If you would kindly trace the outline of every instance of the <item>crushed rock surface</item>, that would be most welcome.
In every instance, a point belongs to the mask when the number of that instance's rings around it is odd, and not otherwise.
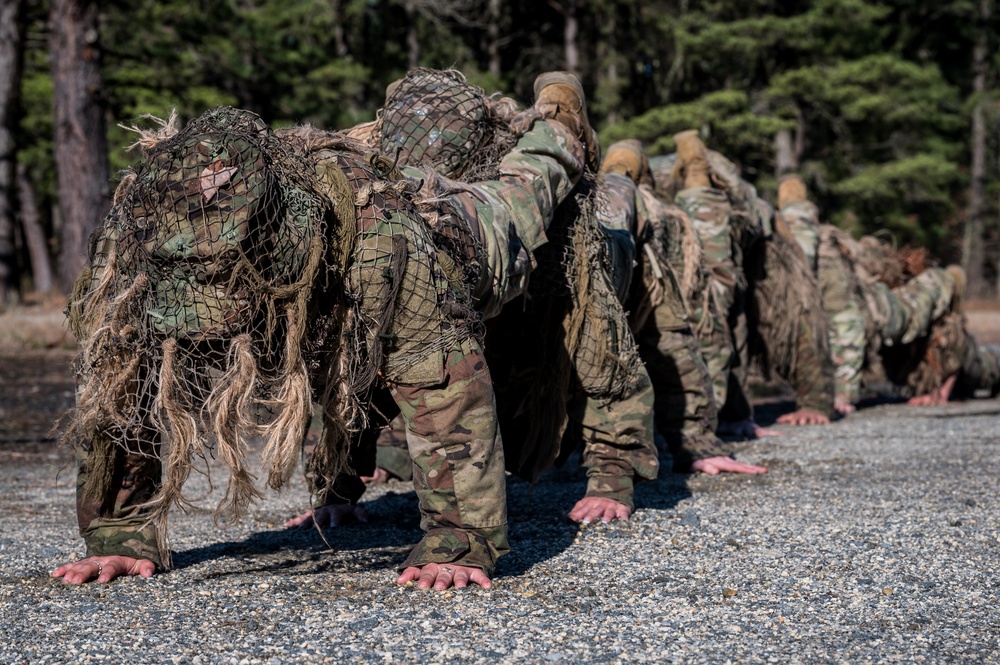
[[[831,663],[1000,662],[1000,402],[987,400],[920,409],[895,403],[867,408],[828,427],[782,428],[784,435],[738,445],[738,459],[770,467],[766,477],[667,475],[639,487],[632,521],[579,528],[564,517],[586,488],[582,470],[564,467],[533,486],[509,479],[512,554],[501,559],[495,589],[430,592],[395,585],[396,568],[420,536],[416,497],[408,485],[396,481],[368,491],[369,524],[326,529],[284,529],[282,523],[309,505],[304,483],[296,477],[282,493],[269,492],[240,523],[215,527],[211,513],[221,493],[194,475],[187,489],[201,508],[172,516],[171,530],[175,569],[148,579],[130,578],[103,585],[68,586],[49,578],[49,570],[84,555],[74,513],[75,469],[71,455],[48,438],[0,429],[0,663],[511,663]]]

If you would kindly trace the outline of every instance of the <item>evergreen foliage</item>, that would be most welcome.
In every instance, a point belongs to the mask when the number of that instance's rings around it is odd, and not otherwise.
[[[487,0],[106,0],[101,31],[113,172],[134,159],[120,148],[133,140],[116,124],[137,122],[144,113],[165,118],[174,107],[185,121],[212,105],[229,104],[252,109],[274,126],[305,122],[327,127],[344,127],[373,118],[388,83],[404,74],[416,43],[421,66],[459,68],[475,83],[530,102],[532,79],[541,71],[565,67],[567,16],[574,16],[578,26],[575,45],[593,119],[605,145],[620,138],[639,137],[653,154],[672,151],[672,133],[694,127],[701,129],[709,144],[739,163],[763,194],[772,197],[775,184],[775,134],[786,129],[800,139],[799,165],[827,218],[855,232],[892,231],[901,242],[924,244],[944,260],[956,260],[969,176],[971,112],[978,99],[972,95],[972,49],[980,29],[992,34],[989,91],[996,91],[998,11],[986,27],[978,22],[981,0],[920,1],[914,0],[562,0],[558,2],[503,1],[499,18],[489,18]],[[51,79],[46,71],[45,0],[31,1],[19,158],[27,161],[38,191],[52,201]],[[994,262],[1000,253],[996,206],[999,193],[1000,101],[988,91],[989,183],[988,241]],[[489,74],[490,27],[499,33],[500,76]]]

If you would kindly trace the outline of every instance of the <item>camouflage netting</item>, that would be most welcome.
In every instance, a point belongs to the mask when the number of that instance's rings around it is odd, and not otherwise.
[[[94,237],[90,265],[78,279],[68,314],[82,348],[76,413],[67,436],[92,451],[84,492],[97,498],[107,492],[116,460],[126,451],[164,460],[163,485],[146,507],[157,526],[163,563],[170,565],[165,529],[168,508],[191,505],[181,488],[199,459],[220,456],[230,471],[227,491],[216,512],[238,516],[258,494],[246,457],[250,437],[264,437],[263,461],[271,488],[281,487],[297,465],[314,400],[321,407],[324,429],[312,463],[330,480],[344,468],[352,436],[364,427],[371,390],[379,377],[432,383],[441,378],[443,354],[461,339],[482,336],[481,322],[471,309],[469,291],[451,257],[434,245],[427,223],[411,202],[420,183],[403,179],[363,144],[333,133],[303,127],[276,135],[254,114],[229,108],[211,110],[179,131],[169,125],[158,134],[142,134],[143,159],[122,178],[111,211]]]
[[[400,163],[418,167],[427,166],[444,176],[469,182],[497,179],[499,161],[515,144],[518,134],[511,129],[511,123],[519,110],[512,100],[495,95],[487,96],[483,90],[468,83],[458,70],[410,69],[403,79],[390,86],[385,104],[372,130],[371,140],[390,159],[397,157]]]
[[[95,450],[85,492],[98,497],[107,489],[118,450],[163,457],[167,466],[163,486],[150,503],[165,536],[166,510],[174,503],[187,504],[181,490],[194,457],[213,450],[227,462],[231,475],[223,502],[237,515],[258,492],[244,460],[248,436],[259,435],[267,439],[264,456],[272,486],[279,486],[292,471],[311,408],[309,381],[300,346],[305,331],[307,299],[325,258],[325,218],[321,197],[304,178],[306,171],[300,159],[285,149],[255,114],[222,107],[205,114],[179,132],[168,126],[157,137],[143,136],[145,158],[125,174],[115,194],[113,208],[94,236],[90,265],[78,279],[69,310],[70,326],[82,344],[76,414],[69,434]]]
[[[512,303],[490,324],[486,348],[493,372],[509,470],[533,481],[559,457],[562,438],[571,415],[567,409],[573,395],[581,393],[606,401],[633,394],[643,376],[641,360],[623,308],[615,294],[605,236],[595,214],[596,185],[591,176],[584,176],[570,197],[558,209],[547,234],[549,241],[536,252],[537,265],[525,296]]]
[[[789,381],[799,367],[798,355],[800,348],[803,321],[807,321],[809,349],[814,349],[816,357],[829,357],[828,323],[821,305],[821,296],[819,286],[798,244],[781,233],[776,233],[764,242],[758,243],[758,248],[748,258],[746,269],[750,286],[747,308],[750,332],[750,353],[766,378],[776,375]]]

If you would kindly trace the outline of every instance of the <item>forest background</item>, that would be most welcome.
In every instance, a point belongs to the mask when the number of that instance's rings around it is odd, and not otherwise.
[[[106,212],[119,171],[137,158],[124,149],[135,137],[118,125],[143,122],[143,113],[165,118],[175,108],[183,122],[224,103],[256,111],[273,127],[305,122],[326,128],[343,128],[373,118],[388,84],[413,66],[461,69],[474,84],[530,102],[533,77],[546,70],[568,69],[579,73],[588,95],[589,112],[604,145],[621,138],[640,138],[652,155],[672,151],[672,133],[698,127],[708,144],[740,164],[745,177],[773,202],[778,174],[792,169],[804,175],[826,219],[854,233],[888,233],[899,243],[926,247],[936,259],[966,266],[972,297],[995,297],[1000,289],[1000,96],[998,89],[1000,19],[993,0],[672,0],[158,0],[0,0],[0,309],[45,292],[67,295],[86,258],[87,238]]]

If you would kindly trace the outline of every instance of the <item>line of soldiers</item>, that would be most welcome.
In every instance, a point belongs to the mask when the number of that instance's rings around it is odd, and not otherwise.
[[[398,582],[439,589],[490,584],[498,558],[508,551],[504,469],[532,480],[579,448],[588,478],[586,493],[569,515],[580,522],[629,518],[635,484],[658,476],[661,456],[680,471],[764,473],[732,458],[717,432],[756,434],[747,379],[752,358],[795,388],[799,408],[781,420],[795,424],[824,423],[856,399],[861,357],[876,356],[899,377],[946,365],[937,395],[961,368],[964,386],[1000,386],[1000,353],[977,345],[961,325],[959,271],[931,269],[895,286],[859,270],[861,246],[830,227],[821,227],[795,179],[783,181],[778,214],[726,159],[705,147],[695,131],[676,135],[677,154],[649,160],[636,140],[617,143],[602,158],[577,77],[563,72],[544,73],[535,81],[535,104],[527,109],[469,85],[458,72],[417,69],[391,86],[376,121],[338,133],[302,126],[274,132],[246,110],[213,109],[186,126],[141,134],[142,157],[116,191],[114,207],[94,237],[90,266],[80,275],[68,313],[82,348],[76,413],[69,434],[79,459],[78,516],[88,555],[51,573],[72,584],[170,568],[166,521],[170,507],[187,503],[182,484],[201,458],[220,457],[229,469],[228,486],[218,511],[238,515],[258,494],[247,462],[248,440],[261,436],[269,486],[280,487],[298,466],[309,420],[317,412],[324,431],[305,453],[313,509],[287,525],[333,524],[366,517],[358,503],[367,483],[393,475],[414,480],[425,534],[404,563]],[[882,351],[916,347],[905,362]],[[844,301],[852,302],[861,317],[846,321]],[[830,279],[834,264],[852,279]]]

